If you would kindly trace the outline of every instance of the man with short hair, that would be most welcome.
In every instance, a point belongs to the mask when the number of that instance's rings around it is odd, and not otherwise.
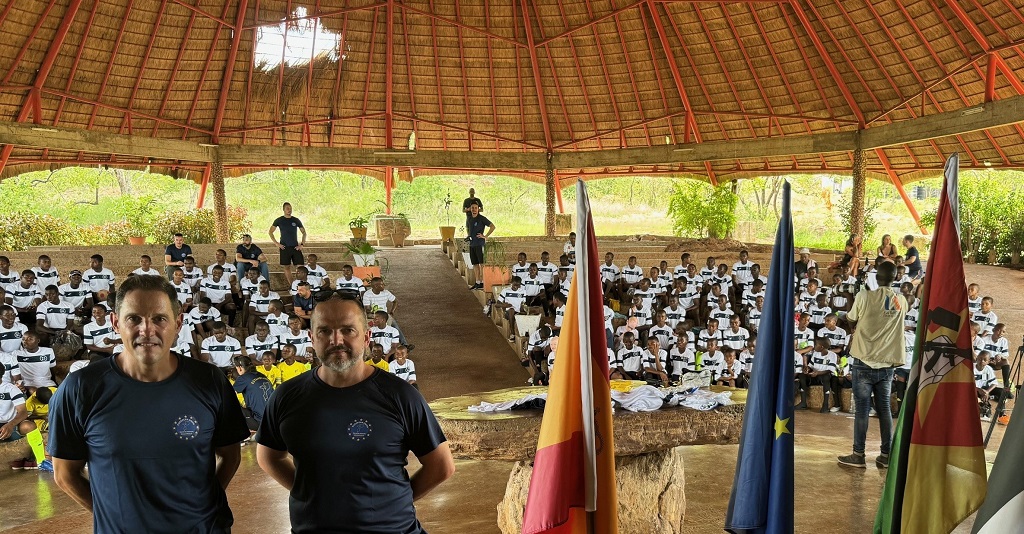
[[[466,214],[467,220],[466,228],[469,229],[469,221],[471,216],[470,209],[472,205],[476,205],[478,208],[478,212],[482,212],[484,208],[482,201],[477,197],[475,197],[475,188],[469,188],[469,196],[463,201],[462,211]]]
[[[335,297],[318,304],[313,313],[313,344],[322,364],[312,372],[302,374],[280,385],[271,398],[257,436],[257,463],[291,494],[289,503],[292,533],[339,531],[419,534],[425,532],[416,518],[413,503],[455,473],[455,467],[446,439],[429,407],[419,392],[404,380],[363,363],[363,356],[368,340],[364,311],[357,301]],[[422,466],[411,478],[404,469],[410,451],[416,455]],[[339,505],[338,495],[345,495],[344,505]]]
[[[259,270],[264,279],[270,281],[269,269],[266,256],[260,247],[252,243],[252,238],[250,234],[246,233],[242,235],[242,243],[236,247],[235,259],[237,271],[240,280],[244,276],[248,269],[254,268]]]
[[[10,259],[6,256],[0,255],[0,289],[9,284],[16,283],[19,279],[19,274],[16,270],[11,268],[10,263]]]
[[[121,532],[177,533],[188,532],[227,534],[234,520],[224,492],[240,464],[240,443],[249,433],[236,396],[225,375],[214,366],[170,352],[182,323],[176,292],[165,279],[151,276],[133,276],[124,282],[117,294],[113,325],[126,341],[123,353],[93,363],[67,377],[50,402],[50,444],[57,485],[93,514],[96,533]],[[88,462],[88,478],[82,471]]]
[[[923,271],[922,264],[918,250],[914,244],[914,235],[906,234],[903,240],[903,244],[907,251],[905,255],[903,263],[907,269],[907,274],[910,278],[912,282],[916,284],[918,280],[922,277]]]
[[[90,268],[82,273],[83,280],[90,288],[94,296],[98,295],[102,291],[110,292],[114,290],[115,280],[114,274],[110,269],[103,266],[104,258],[99,254],[95,254],[90,257]]]
[[[484,259],[486,240],[496,229],[495,225],[488,219],[480,213],[481,204],[473,203],[468,206],[469,210],[466,225],[469,250],[473,283],[469,289],[484,289],[482,270]]]
[[[855,328],[848,352],[853,359],[851,365],[855,408],[853,454],[837,458],[841,465],[859,468],[865,468],[865,446],[869,414],[873,394],[881,435],[881,453],[876,459],[876,465],[880,468],[888,468],[892,431],[892,415],[890,405],[891,386],[893,381],[894,369],[905,361],[904,317],[908,306],[905,298],[890,287],[896,272],[895,264],[884,262],[877,266],[878,289],[861,291],[857,294],[846,318]]]
[[[193,254],[189,245],[185,244],[183,234],[179,233],[175,233],[173,237],[173,242],[165,247],[165,273],[168,280],[171,280],[173,276],[173,271],[175,267],[185,267],[185,259]],[[189,279],[187,271],[185,279]]]
[[[41,295],[47,286],[52,284],[60,286],[60,276],[58,270],[52,266],[51,258],[47,255],[39,255],[37,262],[37,266],[31,268],[34,274],[34,280]]]
[[[37,306],[42,300],[42,292],[36,283],[35,271],[27,269],[21,272],[21,280],[5,287],[5,303],[14,308],[21,323],[27,326],[35,324]]]
[[[302,222],[296,217],[292,216],[292,206],[288,201],[282,205],[283,215],[275,219],[268,232],[272,241],[280,250],[280,264],[284,269],[287,284],[290,288],[293,279],[292,266],[301,266],[305,263],[302,252],[307,235]],[[279,241],[275,236],[275,232],[280,229],[281,236]],[[301,242],[296,235],[301,231]]]

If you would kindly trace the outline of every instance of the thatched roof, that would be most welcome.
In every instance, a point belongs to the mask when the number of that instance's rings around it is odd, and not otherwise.
[[[493,151],[585,151],[682,143],[752,139],[849,130],[975,106],[985,102],[989,62],[996,74],[990,93],[995,100],[1024,94],[1024,3],[1020,0],[781,0],[393,0],[392,37],[388,40],[388,0],[250,0],[237,32],[240,0],[8,0],[0,15],[0,118],[8,120],[211,143],[386,148],[388,42],[392,42],[392,146],[404,147],[414,131],[417,149]],[[905,181],[938,174],[946,155],[959,150],[964,168],[1024,168],[1024,132],[1019,125],[883,149],[889,167]],[[850,173],[851,153],[649,167],[561,170],[562,175],[669,174],[723,179],[777,173]],[[319,19],[288,20],[289,33],[315,27],[341,36],[340,48],[294,66],[253,65],[255,42],[260,32],[272,31],[300,7]],[[14,147],[2,175],[64,164],[146,166],[194,177],[203,167],[189,162],[116,159],[106,155]],[[886,178],[886,164],[874,150],[865,153],[869,175]],[[81,4],[60,40],[62,22],[74,5]],[[228,64],[235,34],[239,35],[234,63]],[[227,169],[233,175],[260,167],[256,160],[252,167]],[[452,172],[414,168],[412,175]],[[543,181],[543,174],[525,174],[524,178]],[[226,71],[231,73],[230,87],[223,88]],[[380,169],[354,169],[377,175]]]

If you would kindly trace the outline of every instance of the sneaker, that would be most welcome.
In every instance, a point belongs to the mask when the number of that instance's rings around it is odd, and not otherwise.
[[[51,460],[47,459],[40,464],[39,464],[38,468],[40,472],[53,473],[54,471],[53,466]]]
[[[991,417],[987,415],[983,415],[982,417],[981,415],[981,421],[984,422],[989,422],[991,421]]]
[[[38,466],[34,459],[24,459],[24,467],[22,467],[26,470],[34,470],[38,469]]]
[[[12,470],[24,470],[25,459],[23,458],[21,459],[17,459],[9,462],[9,465]]]
[[[871,408],[869,413],[869,417],[877,417],[877,413],[875,409],[873,408]]]
[[[879,469],[887,469],[889,465],[889,454],[881,454],[876,457],[875,461],[876,465]]]
[[[854,453],[846,456],[842,456],[837,458],[839,464],[845,466],[857,468],[866,468],[865,457],[863,454]]]
[[[795,411],[796,410],[805,410],[809,408],[805,402],[802,402],[794,406]]]
[[[508,340],[510,342],[515,342],[515,335],[513,334],[514,335],[509,335]]]
[[[533,377],[530,377],[526,382],[527,384],[532,386],[534,381]]]
[[[998,423],[1002,425],[1006,425],[1008,424],[1010,420],[1010,416],[1008,415],[1002,415],[997,418]]]
[[[828,410],[832,413],[836,413],[840,411],[840,408],[835,406]]]

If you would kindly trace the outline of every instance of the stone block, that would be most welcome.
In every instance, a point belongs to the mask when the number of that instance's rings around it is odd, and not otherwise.
[[[812,385],[809,389],[807,404],[809,409],[814,410],[820,410],[823,403],[823,387],[820,385]]]

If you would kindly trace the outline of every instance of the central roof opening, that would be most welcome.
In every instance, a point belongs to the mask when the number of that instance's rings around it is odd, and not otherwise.
[[[254,67],[259,70],[269,71],[279,67],[282,63],[290,67],[304,66],[320,58],[337,61],[341,58],[341,38],[339,34],[324,28],[320,23],[320,17],[310,17],[306,8],[301,6],[296,8],[290,17],[276,24],[260,26],[257,30],[256,45],[253,57]]]

